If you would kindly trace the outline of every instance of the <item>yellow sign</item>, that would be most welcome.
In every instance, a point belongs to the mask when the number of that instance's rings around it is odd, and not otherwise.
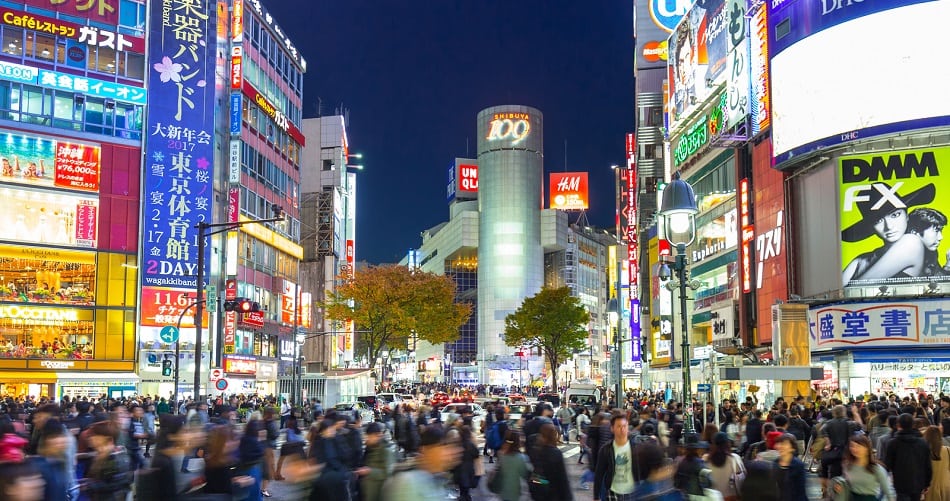
[[[298,259],[303,259],[303,248],[290,240],[268,229],[260,224],[246,224],[240,227],[240,230]],[[243,215],[239,217],[239,221],[243,222],[252,221]]]
[[[0,305],[0,318],[28,320],[44,323],[76,322],[82,320],[91,320],[92,316],[90,311],[77,309],[36,307],[12,304]]]
[[[96,252],[91,252],[57,249],[29,247],[25,246],[4,245],[0,245],[0,257],[16,259],[28,259],[52,261],[66,262],[84,264],[95,264],[96,260]]]

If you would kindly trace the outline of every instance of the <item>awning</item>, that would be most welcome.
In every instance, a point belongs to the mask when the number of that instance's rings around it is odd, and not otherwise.
[[[114,386],[134,384],[139,383],[139,376],[132,372],[121,372],[117,373],[105,372],[61,372],[56,374],[59,384],[78,383],[84,385],[95,384],[97,383],[103,386]]]
[[[52,372],[15,371],[4,370],[0,372],[0,384],[27,383],[39,384],[50,383],[55,383],[57,379],[57,374]]]

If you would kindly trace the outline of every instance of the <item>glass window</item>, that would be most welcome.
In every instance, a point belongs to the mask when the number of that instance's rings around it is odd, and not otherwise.
[[[55,46],[55,59],[58,64],[65,64],[67,49],[66,44],[57,43]]]
[[[120,71],[120,74],[128,78],[142,81],[145,77],[144,73],[145,63],[145,55],[125,52],[125,58],[119,57],[120,64],[124,66]]]
[[[88,132],[99,133],[104,133],[105,129],[101,126],[106,123],[106,112],[103,100],[87,97],[85,104],[85,111],[84,115],[86,124],[84,129]]]
[[[113,48],[105,47],[98,47],[97,70],[104,73],[116,74],[116,52]]]
[[[56,47],[55,46],[55,38],[53,37],[38,33],[36,36],[35,49],[34,57],[38,59],[50,61],[54,60]]]
[[[5,54],[19,56],[23,54],[23,30],[19,28],[8,26],[4,26],[2,39],[3,53]]]

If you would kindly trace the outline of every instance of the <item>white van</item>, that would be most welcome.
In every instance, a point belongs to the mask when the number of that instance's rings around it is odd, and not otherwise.
[[[573,380],[570,384],[565,393],[565,398],[561,405],[581,405],[591,410],[598,408],[601,398],[601,393],[594,382],[587,380]]]

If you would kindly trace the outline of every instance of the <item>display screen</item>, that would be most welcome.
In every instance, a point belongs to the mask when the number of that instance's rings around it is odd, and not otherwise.
[[[0,188],[0,196],[5,202],[5,210],[0,213],[0,240],[92,248],[96,247],[98,201],[94,198],[82,197],[60,193],[45,192],[21,189]]]
[[[868,0],[858,3],[848,2],[839,7],[815,0],[791,0],[770,3],[771,44],[771,85],[774,120],[772,125],[775,161],[777,165],[808,152],[846,142],[906,130],[950,124],[950,100],[943,97],[950,86],[950,65],[941,63],[947,60],[946,48],[950,46],[950,34],[945,21],[950,18],[950,1]]]

